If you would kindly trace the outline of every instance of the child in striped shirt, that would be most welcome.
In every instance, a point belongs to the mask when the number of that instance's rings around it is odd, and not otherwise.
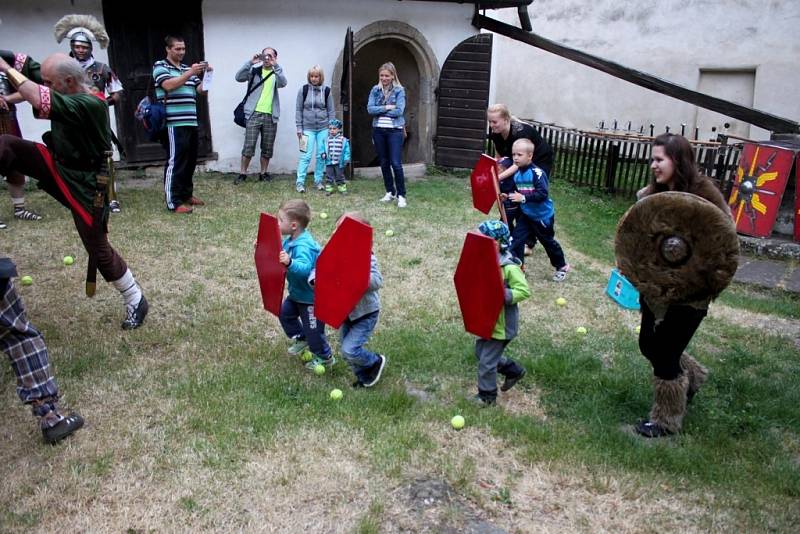
[[[326,195],[333,195],[335,185],[341,194],[347,194],[347,187],[344,175],[344,171],[351,158],[351,152],[349,140],[342,135],[342,122],[337,119],[330,119],[328,127],[328,137],[325,150],[322,156],[326,166],[326,172],[325,185]]]

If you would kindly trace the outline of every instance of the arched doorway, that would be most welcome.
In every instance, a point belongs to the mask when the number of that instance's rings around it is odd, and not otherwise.
[[[408,138],[404,147],[403,163],[421,162],[433,164],[433,135],[436,119],[436,106],[434,94],[439,75],[439,67],[432,49],[422,34],[408,24],[395,21],[380,21],[369,24],[353,34],[353,87],[352,110],[353,130],[351,137],[354,167],[374,166],[378,164],[372,143],[371,128],[372,119],[365,110],[369,92],[378,81],[378,70],[381,64],[390,61],[395,64],[401,82],[405,88],[407,97],[405,117]],[[334,70],[332,84],[337,101],[342,75],[343,62],[340,55]]]

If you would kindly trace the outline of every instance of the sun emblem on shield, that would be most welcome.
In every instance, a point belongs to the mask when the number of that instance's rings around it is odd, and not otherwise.
[[[728,204],[734,207],[735,221],[738,229],[740,220],[743,214],[750,221],[751,231],[755,231],[757,214],[766,215],[767,207],[761,200],[760,195],[777,195],[774,191],[764,188],[764,184],[778,179],[779,171],[769,171],[777,155],[777,151],[773,151],[767,159],[764,165],[758,166],[756,164],[761,146],[757,147],[746,175],[744,166],[739,166],[733,191]]]

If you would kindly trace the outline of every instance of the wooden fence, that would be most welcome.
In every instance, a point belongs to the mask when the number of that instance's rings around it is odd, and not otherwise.
[[[555,180],[562,178],[573,183],[614,194],[634,197],[636,192],[647,184],[650,178],[650,162],[653,137],[624,132],[597,132],[583,131],[535,121],[525,120],[536,127],[555,152],[555,161],[552,173]],[[726,145],[720,143],[689,140],[694,149],[699,170],[716,181],[727,198],[732,186],[742,148],[741,144]]]

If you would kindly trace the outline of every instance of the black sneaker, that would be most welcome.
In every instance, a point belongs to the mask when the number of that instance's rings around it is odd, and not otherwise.
[[[639,421],[635,427],[636,432],[641,435],[648,438],[658,438],[673,435],[670,431],[656,423],[646,420],[644,421]]]
[[[268,172],[264,172],[259,175],[259,181],[266,182],[268,182],[272,180],[272,175]]]
[[[233,185],[238,185],[245,182],[247,178],[247,174],[239,174],[234,180]]]
[[[503,393],[513,388],[516,383],[525,376],[526,370],[523,368],[521,372],[517,375],[512,377],[506,377],[500,389]]]
[[[143,295],[136,307],[128,311],[128,315],[121,325],[123,330],[136,329],[142,325],[149,310],[149,306],[146,299]]]
[[[367,388],[372,387],[377,384],[380,379],[383,370],[386,364],[387,360],[385,356],[381,354],[378,354],[379,361],[374,364],[369,370],[367,374],[369,378],[365,381],[363,385]]]
[[[42,428],[43,437],[46,443],[53,444],[65,438],[81,428],[84,424],[84,419],[78,414],[73,412],[68,416],[63,419],[53,427],[46,428]]]
[[[470,402],[480,407],[488,407],[492,406],[496,404],[496,398],[485,397],[479,394],[477,394],[470,398]]]
[[[110,212],[115,213],[119,213],[121,212],[121,208],[120,203],[116,200],[114,200],[109,203]]]

